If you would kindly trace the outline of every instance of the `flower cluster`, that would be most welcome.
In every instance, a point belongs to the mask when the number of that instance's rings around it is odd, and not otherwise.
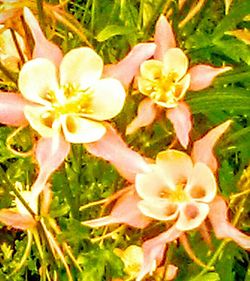
[[[127,126],[126,133],[131,135],[142,127],[149,126],[155,120],[157,113],[165,112],[167,118],[172,122],[177,139],[185,150],[190,142],[189,135],[192,129],[191,112],[188,105],[184,100],[188,90],[197,91],[210,86],[216,76],[230,69],[230,67],[217,68],[207,65],[197,65],[190,67],[188,58],[184,51],[178,48],[173,31],[165,16],[161,15],[156,24],[154,43],[141,43],[135,46],[127,56],[117,64],[104,66],[102,58],[90,47],[81,47],[71,50],[63,56],[61,49],[46,38],[33,14],[28,8],[24,8],[23,14],[25,21],[31,32],[34,42],[32,57],[23,64],[19,72],[17,87],[19,92],[0,92],[0,123],[17,127],[29,125],[36,133],[39,139],[36,144],[35,157],[39,167],[38,175],[30,190],[23,190],[16,194],[15,208],[0,210],[0,221],[9,226],[29,231],[36,237],[39,223],[50,242],[51,248],[61,258],[68,274],[69,268],[55,239],[40,216],[47,215],[52,198],[48,183],[53,172],[58,169],[69,153],[71,143],[83,144],[90,154],[104,159],[111,163],[131,185],[118,192],[111,214],[83,222],[84,226],[97,227],[113,224],[123,224],[142,229],[155,221],[161,222],[166,227],[165,231],[143,243],[142,248],[130,246],[124,253],[120,250],[116,251],[124,262],[126,273],[138,281],[143,279],[148,273],[152,273],[162,262],[166,245],[178,239],[182,240],[186,233],[192,230],[204,231],[203,227],[208,219],[218,239],[229,238],[233,240],[245,249],[250,249],[250,238],[238,230],[228,221],[226,202],[218,194],[217,170],[218,166],[213,150],[214,146],[230,126],[231,121],[226,121],[212,129],[204,136],[193,143],[191,153],[173,149],[164,149],[156,155],[155,159],[147,159],[127,146],[114,127],[109,121],[121,112],[126,101],[127,89],[134,78],[134,86],[142,96],[146,96],[138,106],[138,116]],[[168,265],[167,280],[172,280],[177,275],[177,266]],[[12,15],[16,11],[11,9],[11,14],[4,14],[4,18]],[[38,207],[40,201],[40,207],[48,210],[41,213]],[[132,262],[130,256],[137,255]],[[21,41],[22,50],[26,45]],[[12,52],[6,54],[13,58]],[[58,225],[53,227],[59,231]]]

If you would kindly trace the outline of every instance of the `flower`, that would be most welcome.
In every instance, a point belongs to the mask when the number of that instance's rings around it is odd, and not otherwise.
[[[198,227],[208,215],[209,209],[208,205],[215,197],[217,190],[217,186],[215,178],[212,172],[208,166],[201,162],[193,163],[191,158],[185,153],[175,150],[168,150],[159,153],[156,158],[156,163],[151,165],[151,171],[146,173],[141,173],[137,174],[135,183],[136,191],[142,199],[138,204],[139,208],[144,215],[162,221],[168,221],[177,219],[176,224],[176,228],[182,231],[187,231]]]
[[[25,107],[24,112],[26,117],[30,124],[41,136],[49,138],[56,134],[62,130],[67,141],[73,143],[86,143],[96,141],[102,137],[106,131],[105,127],[100,121],[112,118],[120,112],[123,106],[125,98],[125,92],[120,82],[112,78],[100,79],[102,74],[103,66],[102,60],[91,48],[83,47],[72,50],[65,55],[59,67],[59,83],[57,77],[57,70],[55,65],[49,60],[45,58],[37,58],[25,63],[20,72],[18,84],[22,95],[28,100],[35,103],[35,105]]]
[[[124,270],[126,274],[128,274],[131,279],[136,277],[138,274],[143,263],[143,252],[141,247],[134,245],[130,245],[132,246],[127,247],[124,251],[118,248],[115,248],[114,251],[116,255],[120,257],[124,264]]]
[[[188,70],[188,58],[181,49],[176,47],[176,40],[172,28],[164,16],[160,16],[156,24],[155,35],[154,39],[157,47],[154,54],[154,58],[143,62],[140,67],[140,73],[138,77],[138,88],[141,93],[148,97],[142,101],[144,106],[139,105],[137,117],[127,126],[126,134],[131,134],[140,128],[151,124],[156,116],[157,110],[152,108],[159,107],[165,108],[167,118],[172,122],[178,139],[183,147],[186,148],[189,142],[189,133],[192,127],[191,118],[191,113],[187,104],[182,101],[188,89],[196,91],[203,89],[211,85],[214,78],[220,74],[231,69],[230,67],[215,68],[208,65],[196,65]]]

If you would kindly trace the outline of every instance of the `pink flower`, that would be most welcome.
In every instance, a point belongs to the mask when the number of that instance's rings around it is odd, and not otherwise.
[[[195,91],[203,89],[211,85],[215,77],[220,74],[231,69],[230,67],[215,68],[208,65],[196,65],[188,70],[188,59],[184,52],[176,46],[175,36],[171,27],[164,16],[160,16],[156,24],[155,36],[156,50],[154,54],[154,59],[148,60],[143,62],[140,67],[140,74],[138,77],[138,87],[140,92],[152,100],[154,103],[142,101],[144,103],[143,107],[139,105],[138,114],[136,118],[128,125],[126,133],[130,134],[136,131],[138,128],[146,126],[152,123],[156,115],[156,108],[160,106],[166,109],[166,115],[173,125],[178,139],[185,149],[189,142],[189,133],[192,127],[191,118],[191,114],[188,105],[183,100],[187,90],[193,90]]]
[[[144,262],[140,273],[137,278],[138,281],[142,279],[146,274],[151,272],[162,262],[164,250],[167,244],[177,239],[186,231],[199,227],[206,218],[209,218],[215,233],[218,238],[231,238],[242,247],[246,249],[250,248],[250,238],[232,226],[228,220],[226,202],[220,197],[216,196],[216,181],[213,173],[218,165],[215,157],[213,153],[213,147],[230,125],[232,121],[227,121],[209,131],[206,135],[194,143],[192,153],[192,159],[187,154],[174,150],[169,150],[162,152],[157,156],[156,164],[147,164],[147,161],[141,166],[142,160],[138,153],[128,153],[130,150],[117,134],[113,131],[98,142],[87,145],[88,151],[105,159],[114,164],[118,171],[122,171],[122,175],[130,180],[133,180],[131,169],[134,169],[136,193],[130,189],[129,193],[123,194],[115,204],[109,216],[85,222],[83,223],[91,227],[97,227],[117,223],[123,223],[135,227],[144,228],[154,219],[165,221],[173,220],[176,221],[171,228],[157,236],[147,241],[142,245],[144,252]],[[108,153],[106,144],[110,143],[116,143],[114,155],[111,151]],[[215,211],[217,207],[220,212]],[[130,212],[126,212],[129,208]]]

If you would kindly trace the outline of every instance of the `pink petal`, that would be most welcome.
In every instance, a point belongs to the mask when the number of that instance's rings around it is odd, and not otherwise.
[[[213,80],[216,76],[232,69],[231,67],[225,67],[217,68],[207,65],[197,65],[191,68],[190,68],[188,72],[191,76],[191,78],[189,90],[194,91],[198,91],[204,89],[208,87],[212,84]]]
[[[179,141],[184,148],[187,148],[187,146],[189,142],[189,133],[192,127],[191,113],[187,104],[183,102],[179,102],[177,107],[169,109],[167,109],[166,114],[167,118],[171,121],[174,127],[176,134],[177,137]]]
[[[36,221],[30,216],[21,214],[16,211],[8,209],[1,209],[0,212],[0,219],[1,223],[5,224],[5,225],[13,227],[13,228],[25,230],[33,228],[36,224]]]
[[[217,161],[213,153],[213,148],[218,140],[223,135],[230,125],[232,121],[230,120],[229,120],[225,122],[210,130],[204,137],[199,140],[194,142],[193,149],[191,155],[194,162],[202,162],[209,166],[214,173],[216,171],[218,166]]]
[[[17,13],[18,15],[19,9],[13,9],[15,8],[11,9],[13,8],[9,9],[3,12],[2,10],[0,13],[0,24],[4,24],[5,22],[6,21],[11,18],[15,16]]]
[[[68,154],[70,149],[70,144],[64,140],[64,138],[60,135],[53,138],[41,138],[37,144],[36,153],[36,158],[38,162],[40,170],[37,178],[34,184],[33,183],[32,191],[34,195],[39,195],[41,191],[45,188],[45,185],[50,176],[62,163]],[[56,143],[56,148],[55,145],[55,141]]]
[[[23,98],[20,94],[10,93],[5,93],[1,92],[0,95],[0,123],[7,125],[14,126],[18,126],[27,125],[28,123],[24,115],[24,109],[25,105],[30,105],[30,103]]]
[[[132,49],[126,57],[116,64],[112,65],[105,66],[104,72],[104,76],[107,77],[111,77],[115,78],[119,80],[123,83],[124,86],[128,86],[132,80],[139,70],[140,65],[146,60],[153,56],[155,51],[156,45],[153,43],[140,43],[133,47]]]
[[[47,40],[42,31],[40,27],[38,22],[32,13],[31,10],[26,7],[24,9],[24,17],[25,21],[29,27],[30,29],[35,42],[35,46],[33,52],[33,58],[46,58],[52,61],[55,65],[59,66],[63,56],[62,52],[59,47],[48,40]]]
[[[98,227],[116,223],[120,223],[119,224],[123,223],[133,227],[140,228],[145,228],[151,221],[151,219],[144,216],[140,211],[137,206],[137,203],[141,200],[134,190],[130,191],[122,195],[117,201],[114,206],[110,215],[108,216],[84,222],[83,224],[92,227]]]
[[[236,228],[228,221],[228,217],[227,212],[228,208],[225,202],[221,197],[217,196],[214,201],[210,204],[210,211],[208,216],[214,230],[215,234],[218,239],[222,239],[229,238],[233,240],[244,249],[250,250],[250,236],[248,236],[240,231]]]
[[[98,141],[93,143],[85,144],[85,148],[86,148],[88,152],[98,157],[100,157],[108,161],[115,166],[119,173],[126,179],[130,182],[134,182],[136,174],[144,171],[148,170],[148,166],[142,156],[128,147],[127,145],[118,134],[110,125],[106,124],[107,130],[106,134]]]
[[[141,200],[134,190],[128,192],[119,198],[116,203],[110,215],[114,218],[119,219],[121,223],[124,223],[134,227],[141,228],[145,228],[151,221],[151,219],[146,217],[142,214],[137,206],[138,202]]]
[[[157,112],[156,106],[152,100],[148,98],[142,100],[139,105],[138,108],[137,115],[129,125],[127,126],[126,130],[126,134],[131,134],[137,131],[139,128],[147,126],[151,124],[154,120],[156,116]]]
[[[156,24],[156,26],[154,40],[157,46],[154,56],[155,59],[159,60],[163,60],[164,55],[167,50],[167,49],[176,47],[175,35],[174,34],[171,26],[167,20],[165,16],[161,15],[158,20]]]
[[[156,266],[160,264],[164,256],[164,252],[165,250],[166,244],[171,242],[179,238],[182,233],[182,232],[176,229],[174,225],[171,228],[152,239],[146,241],[142,246],[144,254],[144,260],[142,268],[136,280],[137,281],[139,281],[143,279],[146,274],[150,273],[156,269]]]

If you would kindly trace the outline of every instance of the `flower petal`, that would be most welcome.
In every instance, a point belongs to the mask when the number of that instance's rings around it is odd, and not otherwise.
[[[32,101],[44,105],[50,105],[50,93],[54,91],[54,92],[58,91],[57,74],[56,67],[52,62],[47,59],[43,58],[36,58],[38,59],[31,60],[25,63],[22,68],[19,74],[18,86],[23,96],[30,101]]]
[[[62,116],[61,117],[62,126],[65,137],[66,140],[71,143],[88,143],[96,141],[102,138],[103,135],[105,134],[106,130],[105,126],[99,122],[97,122],[71,114],[67,114]]]
[[[164,170],[165,177],[169,179],[167,180],[170,182],[175,186],[176,184],[185,183],[191,175],[192,173],[193,168],[193,164],[191,159],[186,153],[179,151],[170,149],[165,151],[158,153],[156,160],[156,164],[160,167],[163,172]]]
[[[140,73],[142,77],[151,81],[155,79],[160,78],[162,73],[163,63],[162,61],[151,59],[152,60],[148,60],[142,63],[140,67]],[[139,89],[142,93],[143,91],[143,84],[142,86],[139,80]]]
[[[91,102],[90,109],[91,107],[91,113],[83,115],[97,120],[105,120],[110,119],[114,117],[119,114],[123,107],[126,95],[125,91],[122,85],[118,80],[110,78],[105,78],[107,79],[102,79],[98,81],[95,85],[93,91],[93,95],[90,96]]]
[[[83,222],[83,224],[92,227],[96,227],[117,223],[123,223],[133,227],[140,228],[145,228],[151,221],[151,219],[144,216],[140,211],[137,206],[138,203],[140,199],[136,194],[134,190],[133,190],[126,193],[119,198],[115,204],[113,208],[110,216],[108,216],[101,218],[93,220]]]
[[[36,226],[36,222],[30,215],[22,214],[16,211],[8,209],[1,209],[0,212],[0,219],[1,223],[14,228],[24,230],[30,229]]]
[[[68,154],[70,149],[70,144],[65,141],[61,135],[54,135],[53,138],[42,138],[38,141],[36,151],[36,158],[38,162],[40,170],[37,178],[35,182],[32,187],[32,193],[38,196],[45,187],[45,185],[51,174],[61,165]],[[57,146],[54,145],[56,142]]]
[[[189,62],[187,57],[183,51],[179,48],[169,48],[164,55],[163,62],[163,72],[166,76],[175,74],[175,81],[177,81],[184,77],[187,71]]]
[[[137,131],[139,128],[147,126],[151,124],[154,120],[156,116],[157,112],[157,110],[154,103],[151,99],[147,98],[143,100],[142,100],[139,105],[138,108],[137,115],[127,127],[126,130],[126,134],[128,135],[133,133]]]
[[[232,69],[231,67],[225,67],[217,68],[207,65],[197,65],[191,68],[190,68],[188,72],[191,76],[191,80],[189,89],[192,91],[198,91],[206,88],[210,86],[213,82],[213,80],[216,76],[221,74]]]
[[[141,172],[148,171],[148,165],[140,154],[137,153],[128,147],[127,145],[118,134],[110,125],[106,124],[106,128],[107,130],[105,135],[98,141],[93,143],[85,144],[85,148],[92,154],[98,157],[100,157],[108,161],[115,166],[119,173],[130,182],[134,182],[136,174]]]
[[[138,203],[140,200],[139,196],[136,194],[134,190],[132,190],[121,196],[117,201],[113,209],[112,208],[111,216],[115,218],[120,220],[120,222],[127,224],[134,227],[141,228],[145,228],[151,221],[151,219],[144,216],[141,212],[138,207]]]
[[[202,224],[202,223],[206,218],[209,212],[209,207],[208,205],[204,203],[192,202],[193,203],[182,204],[180,207],[180,212],[179,217],[176,223],[176,228],[180,230],[181,231],[188,231],[193,229],[196,228]]]
[[[175,36],[174,34],[171,26],[164,15],[161,15],[158,20],[156,24],[154,39],[155,42],[157,46],[154,56],[155,59],[159,60],[163,60],[164,56],[164,55],[169,48],[175,48],[176,46]]]
[[[160,264],[164,256],[164,252],[165,250],[166,244],[171,242],[177,239],[182,233],[180,230],[176,229],[175,225],[171,227],[171,228],[157,236],[152,239],[145,241],[142,246],[144,254],[144,260],[142,268],[139,274],[136,279],[136,281],[141,281],[144,277],[146,274],[151,273],[155,270],[157,265]]]
[[[186,187],[185,188],[185,192],[193,199],[200,202],[206,202],[206,203],[210,202],[215,198],[217,191],[217,186],[215,177],[211,170],[208,166],[203,163],[198,162],[194,165],[193,172],[187,183]]]
[[[127,56],[118,63],[114,65],[111,65],[105,66],[105,70],[104,73],[105,77],[112,77],[117,79],[122,82],[123,85],[127,87],[137,73],[141,64],[146,60],[153,56],[155,51],[156,45],[153,43],[141,43],[139,44],[138,44],[131,50]]]
[[[40,27],[38,22],[32,13],[31,10],[26,7],[24,7],[24,17],[25,21],[29,27],[30,29],[35,42],[35,44],[33,52],[33,58],[44,58],[48,59],[53,62],[56,66],[59,66],[63,56],[62,52],[59,47],[54,44],[46,39]]]
[[[250,250],[250,236],[248,236],[239,230],[231,224],[228,220],[227,210],[227,206],[225,202],[221,197],[217,196],[213,202],[210,205],[209,219],[211,223],[214,230],[215,234],[218,239],[223,239],[230,238],[243,248],[249,250]]]
[[[178,210],[178,205],[174,203],[168,202],[162,202],[157,200],[153,201],[151,201],[143,200],[138,203],[138,207],[142,213],[146,216],[157,220],[166,221],[175,220],[178,215],[179,211]]]
[[[24,99],[23,98],[20,94],[0,92],[0,123],[3,124],[13,126],[20,126],[28,124],[26,117],[25,119],[24,111],[24,107],[30,103]]]
[[[49,138],[53,136],[55,132],[55,131],[52,127],[53,122],[54,120],[52,115],[52,117],[48,116],[49,112],[47,111],[45,107],[37,106],[26,106],[24,109],[25,116],[28,121],[29,122],[31,127],[38,132],[41,136]],[[47,116],[44,119],[43,116]],[[47,119],[49,120],[47,123]]]
[[[175,185],[171,179],[169,181],[169,174],[165,175],[165,170],[159,168],[159,166],[154,164],[150,164],[152,165],[148,165],[150,169],[148,172],[142,173],[138,173],[136,176],[135,182],[136,190],[140,197],[148,201],[160,201],[165,202],[166,200],[165,196],[161,200],[161,194],[170,192],[175,189]]]
[[[229,120],[225,122],[210,130],[204,137],[199,140],[194,142],[193,148],[192,151],[191,156],[194,162],[202,162],[209,166],[214,173],[216,171],[218,166],[217,161],[213,153],[213,148],[219,139],[225,132],[233,121]]]
[[[103,68],[103,62],[101,58],[95,51],[90,48],[86,47],[79,48],[73,49],[66,54],[63,59],[60,66],[60,86],[66,86],[69,84],[71,84],[77,88],[79,87],[80,90],[85,90],[90,87],[94,85],[100,78],[102,74]]]
[[[176,133],[176,135],[179,141],[184,148],[187,148],[189,141],[189,134],[192,128],[192,126],[191,113],[187,104],[183,102],[179,102],[177,106],[178,107],[167,109],[166,114],[166,116],[171,122],[172,123]]]

